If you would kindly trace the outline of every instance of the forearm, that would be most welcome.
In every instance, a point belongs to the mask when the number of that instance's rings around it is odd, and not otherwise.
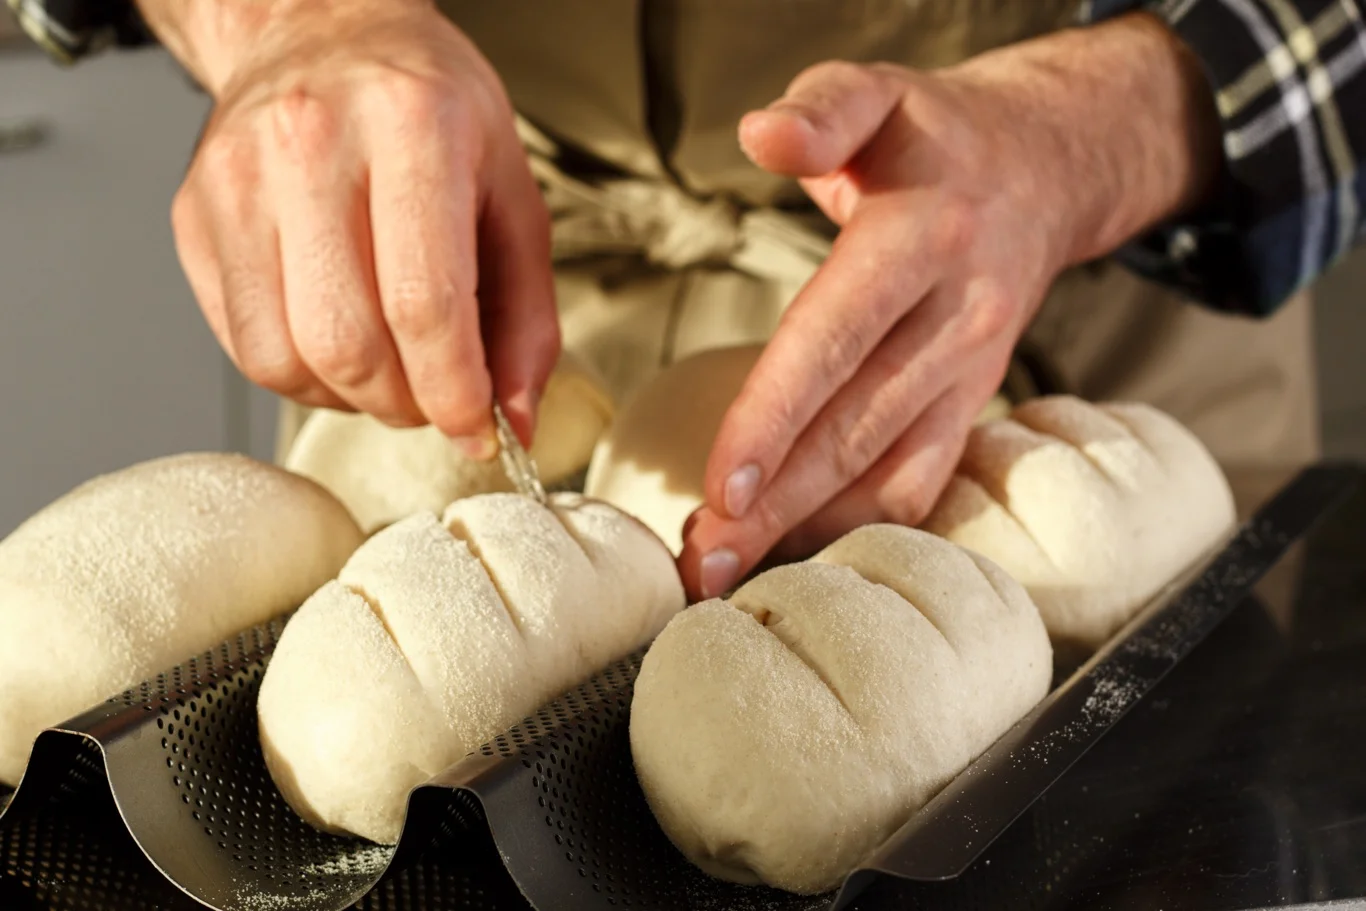
[[[417,5],[431,6],[430,0],[135,0],[149,28],[190,73],[216,98],[221,94],[244,63],[255,57],[269,54],[275,42],[276,26],[306,17],[295,29],[325,29],[334,34],[381,14],[388,8]]]
[[[279,14],[280,8],[292,5],[288,1],[278,4],[265,0],[137,0],[137,5],[147,26],[194,78],[212,94],[217,95],[229,77],[242,48],[249,47],[273,13]]]
[[[958,67],[967,78],[994,82],[1012,103],[1009,109],[1038,129],[1026,131],[1036,146],[1018,150],[1038,163],[1039,179],[1048,183],[1059,208],[1067,211],[1065,262],[1073,264],[1106,255],[1151,226],[1198,206],[1209,195],[1222,165],[1219,124],[1211,93],[1198,62],[1163,22],[1146,13],[1133,13],[1093,27],[1066,30],[982,55]]]

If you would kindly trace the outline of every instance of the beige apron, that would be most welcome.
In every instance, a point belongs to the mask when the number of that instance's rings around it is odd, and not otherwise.
[[[735,137],[740,115],[775,99],[802,68],[822,60],[891,61],[924,68],[951,64],[980,51],[1068,25],[1075,16],[1077,0],[498,0],[442,0],[442,7],[493,61],[524,121],[520,126],[553,213],[557,290],[566,346],[599,368],[618,401],[670,361],[706,347],[766,340],[784,308],[827,252],[832,227],[813,214],[794,183],[763,173],[744,159]],[[1196,308],[1108,263],[1073,271],[1061,279],[1026,337],[1068,390],[1092,399],[1137,399],[1164,409],[1193,429],[1231,472],[1302,463],[1318,452],[1317,403],[1313,382],[1309,299],[1301,295],[1268,323],[1217,315]],[[295,409],[282,420],[282,452],[299,414]]]

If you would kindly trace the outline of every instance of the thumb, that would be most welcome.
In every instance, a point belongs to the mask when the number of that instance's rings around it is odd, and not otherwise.
[[[826,62],[806,69],[793,80],[784,96],[763,110],[751,112],[740,121],[739,137],[742,148],[754,163],[768,171],[790,177],[809,178],[825,176],[845,166],[876,134],[903,96],[900,83],[880,68],[843,62]]]

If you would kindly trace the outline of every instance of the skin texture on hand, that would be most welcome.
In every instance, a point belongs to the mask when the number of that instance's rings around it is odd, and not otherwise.
[[[1084,30],[1070,30],[985,54],[956,67],[930,73],[886,65],[821,64],[797,76],[782,99],[742,120],[739,140],[758,166],[795,178],[841,230],[831,256],[792,304],[721,426],[708,466],[705,505],[689,520],[679,565],[692,598],[712,597],[726,590],[769,554],[791,558],[810,553],[854,527],[881,520],[916,526],[932,508],[957,463],[974,419],[1001,382],[1012,350],[1060,270],[1112,251],[1139,231],[1202,200],[1220,166],[1217,119],[1197,64],[1157,19],[1138,13]]]
[[[551,276],[548,215],[515,133],[510,104],[494,71],[468,39],[429,3],[410,0],[269,3],[262,0],[141,0],[148,23],[215,97],[215,108],[171,211],[177,251],[200,306],[224,349],[249,379],[306,405],[364,411],[398,427],[433,423],[478,459],[494,456],[491,405],[496,395],[523,441],[530,444],[537,401],[558,355],[560,340]]]

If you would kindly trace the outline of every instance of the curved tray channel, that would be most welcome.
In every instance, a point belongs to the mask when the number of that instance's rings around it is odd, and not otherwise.
[[[526,909],[518,890],[540,911],[599,909],[807,911],[851,907],[855,896],[879,876],[923,881],[957,876],[1238,604],[1261,575],[1320,518],[1345,498],[1363,476],[1360,468],[1323,466],[1303,473],[1254,518],[1190,585],[1178,584],[959,777],[848,879],[837,896],[804,897],[715,881],[688,863],[660,831],[635,780],[628,740],[629,704],[640,655],[624,660],[547,707],[412,794],[402,839],[396,850],[318,833],[289,811],[265,770],[255,724],[255,694],[283,620],[253,630],[118,698],[39,738],[28,773],[0,818],[0,889],[55,890],[78,880],[95,907],[181,909],[187,895],[218,911],[406,911],[419,908]],[[136,891],[154,897],[145,902],[119,904]]]
[[[56,731],[44,733],[37,741],[30,771],[0,827],[0,910],[11,911],[200,911],[205,907],[181,891],[155,868],[130,837],[109,789],[107,771],[98,744],[88,736]],[[451,908],[472,911],[528,911],[486,835],[481,839],[468,839],[457,846],[425,852],[413,848],[411,840],[398,849],[412,861],[393,865],[355,907],[356,911],[428,911]],[[440,816],[427,819],[427,830],[441,837],[456,837],[467,830],[453,800],[444,800]],[[272,892],[255,892],[243,906],[256,911],[295,907],[295,903]]]
[[[471,825],[450,811],[419,829],[408,825],[398,849],[320,833],[299,819],[283,801],[265,769],[257,734],[255,698],[267,659],[285,624],[283,619],[246,631],[233,640],[115,698],[39,738],[28,771],[0,820],[0,844],[5,845],[8,877],[32,892],[64,888],[63,869],[98,868],[106,856],[118,856],[123,881],[101,879],[94,888],[95,908],[209,908],[221,911],[402,911],[449,906],[473,911],[526,908],[482,829],[482,839],[470,837]],[[79,863],[62,855],[66,841],[78,846]]]
[[[88,737],[61,732],[46,732],[37,739],[26,776],[0,821],[0,907],[8,911],[84,911],[97,907],[103,911],[193,911],[197,906],[165,880],[131,841],[113,802],[98,745]]]
[[[112,792],[130,832],[151,861],[174,883],[205,905],[226,910],[254,907],[323,911],[353,905],[380,880],[395,851],[321,833],[299,819],[283,801],[265,769],[256,729],[255,699],[267,658],[284,627],[283,619],[252,630],[123,697],[124,712],[113,706],[106,721],[87,715],[82,724],[104,744]]]
[[[505,865],[531,904],[542,911],[578,911],[582,909],[634,909],[662,911],[812,911],[830,906],[830,896],[801,897],[771,889],[738,886],[709,877],[687,861],[660,830],[637,783],[629,748],[628,725],[631,694],[643,652],[615,664],[595,679],[560,698],[414,793],[413,809],[429,801],[435,805],[442,790],[470,795],[481,807]]]

